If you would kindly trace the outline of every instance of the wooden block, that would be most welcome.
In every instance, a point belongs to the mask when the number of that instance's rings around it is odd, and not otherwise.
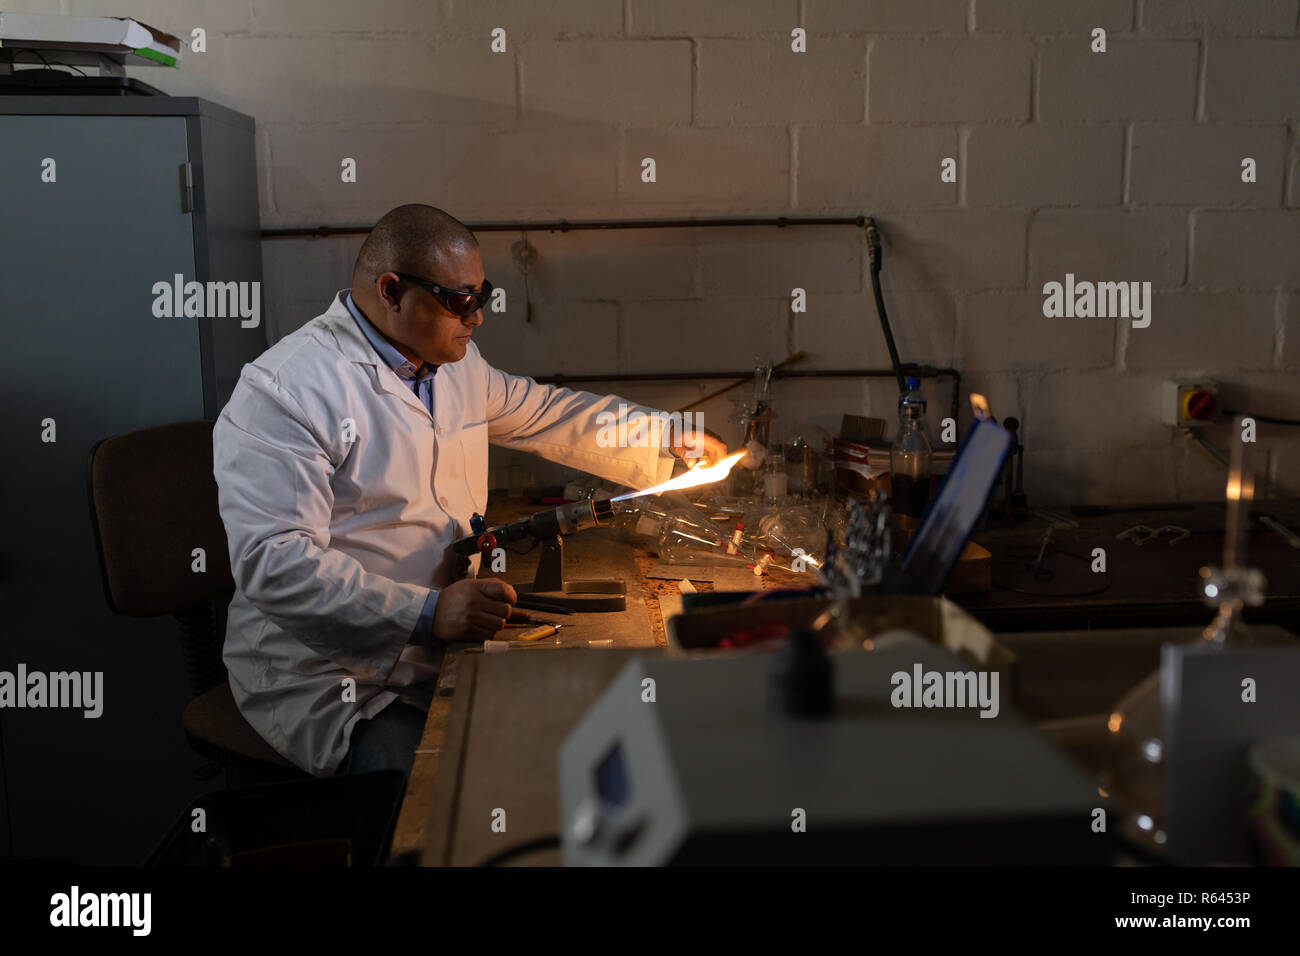
[[[992,553],[971,540],[963,550],[944,590],[944,594],[960,594],[986,592],[992,590]]]
[[[670,618],[682,613],[683,605],[683,601],[681,595],[660,595],[658,598],[662,619],[666,625]]]
[[[993,565],[991,552],[972,540],[968,542],[960,555],[944,590],[945,595],[986,592],[992,590],[992,575]],[[900,515],[893,532],[893,546],[901,552],[905,551],[920,522]]]
[[[713,582],[715,591],[755,591],[764,590],[761,576],[753,574],[750,570],[742,568],[721,567],[716,569]]]

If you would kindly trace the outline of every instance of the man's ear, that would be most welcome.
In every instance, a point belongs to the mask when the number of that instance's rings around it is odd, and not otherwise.
[[[382,304],[387,308],[399,310],[402,293],[401,288],[402,283],[400,278],[390,271],[380,275],[375,281],[376,291]]]

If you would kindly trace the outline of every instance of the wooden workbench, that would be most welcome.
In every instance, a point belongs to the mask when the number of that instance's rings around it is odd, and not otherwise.
[[[413,851],[419,864],[429,866],[481,864],[503,848],[557,835],[559,825],[557,747],[627,662],[638,655],[663,653],[658,647],[638,649],[580,650],[572,653],[543,651],[488,655],[463,651],[456,654],[455,692],[445,716],[429,722],[421,749],[436,741],[434,749],[417,755],[418,777],[413,773],[394,840],[394,850]],[[529,865],[559,865],[558,847],[527,854],[518,863]]]
[[[453,821],[461,810],[454,803],[458,788],[449,782],[465,772],[467,721],[481,664],[506,673],[506,683],[533,680],[541,683],[514,686],[513,701],[522,696],[539,701],[538,712],[516,727],[509,716],[502,723],[474,729],[471,773],[482,759],[504,759],[511,740],[545,732],[548,740],[561,739],[627,659],[629,649],[651,652],[667,643],[658,596],[679,594],[678,582],[645,578],[645,573],[658,558],[643,549],[616,539],[611,531],[601,527],[565,539],[565,574],[571,578],[616,577],[627,582],[627,611],[550,616],[543,611],[527,612],[566,623],[560,634],[562,642],[582,649],[563,653],[555,649],[513,651],[487,658],[473,645],[455,645],[447,652],[394,834],[391,853],[396,860],[417,857],[428,865],[477,863],[478,843],[450,841]],[[524,829],[554,831],[555,821],[544,809],[554,806],[554,747],[513,774],[523,787],[514,813],[507,807],[509,843],[516,843]],[[525,555],[508,554],[506,572],[496,575],[515,585],[530,585],[537,566],[539,548]],[[507,499],[493,502],[486,517],[493,526],[543,509]],[[764,576],[759,586],[780,587],[796,582],[808,584],[810,578],[779,571]],[[488,700],[474,703],[475,713],[518,714],[517,707],[491,708]],[[573,655],[608,655],[575,668]],[[587,640],[612,640],[612,649],[587,649]],[[527,862],[556,862],[557,854],[538,854]],[[712,590],[711,582],[695,581],[697,591]],[[513,750],[509,759],[517,764],[521,755]],[[485,824],[482,834],[492,837]]]
[[[564,642],[582,645],[590,639],[611,640],[615,650],[523,651],[487,656],[468,645],[448,651],[391,846],[394,858],[434,865],[479,863],[498,848],[553,834],[558,823],[555,748],[635,650],[651,653],[666,643],[658,596],[679,594],[677,582],[646,579],[645,573],[656,557],[615,539],[606,529],[594,529],[566,539],[566,573],[573,577],[620,577],[628,584],[628,611],[565,616]],[[1062,548],[1086,555],[1094,545],[1107,548],[1109,571],[1106,587],[1091,595],[1025,594],[1001,586],[988,593],[955,596],[953,600],[995,632],[1072,628],[1081,643],[1089,637],[1081,628],[1191,624],[1203,627],[1210,615],[1195,593],[1195,571],[1203,563],[1216,563],[1222,548],[1222,508],[1203,504],[1166,511],[1128,511],[1078,518],[1079,527],[1055,536]],[[1250,541],[1251,561],[1269,576],[1269,602],[1249,617],[1294,626],[1300,601],[1300,557],[1279,536],[1255,532]],[[1014,528],[982,530],[975,538],[994,554],[995,580],[1036,552],[1046,522],[1036,519]],[[1138,523],[1186,526],[1193,534],[1173,546],[1159,539],[1139,548],[1114,536]],[[517,584],[530,583],[536,567],[536,552],[510,558],[504,579]],[[488,520],[494,525],[540,509],[535,506],[493,505]],[[761,579],[766,588],[809,582],[807,578],[779,572]],[[521,863],[558,863],[558,850],[530,853]],[[498,808],[506,811],[507,834],[492,833],[490,814]],[[1142,674],[1156,663],[1153,650],[1133,667]],[[708,582],[693,582],[698,590],[711,590]],[[1111,633],[1123,645],[1122,632]]]

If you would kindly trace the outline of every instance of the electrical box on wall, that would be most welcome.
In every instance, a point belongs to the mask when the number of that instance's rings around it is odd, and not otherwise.
[[[1176,427],[1196,427],[1214,423],[1218,413],[1218,387],[1216,383],[1165,380],[1161,387],[1161,422]]]

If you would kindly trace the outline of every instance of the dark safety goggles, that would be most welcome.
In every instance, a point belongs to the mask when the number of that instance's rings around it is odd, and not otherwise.
[[[481,290],[477,292],[469,292],[444,288],[431,282],[405,273],[395,272],[398,277],[422,288],[434,295],[447,311],[457,316],[464,317],[482,309],[492,294],[493,288],[492,284],[485,280]]]

